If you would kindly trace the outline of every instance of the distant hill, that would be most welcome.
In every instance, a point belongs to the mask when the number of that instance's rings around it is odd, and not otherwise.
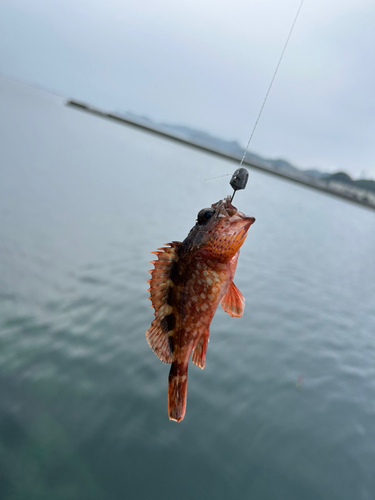
[[[357,187],[371,191],[375,192],[375,181],[373,180],[359,179],[361,180],[353,181]]]
[[[127,112],[123,116],[146,126],[152,126],[168,133],[203,146],[206,146],[227,154],[242,158],[244,151],[244,147],[234,140],[229,141],[213,136],[206,132],[202,131],[183,125],[177,125],[165,123],[156,123],[146,117]],[[334,174],[323,172],[315,168],[311,168],[306,170],[299,169],[284,159],[268,159],[251,152],[247,152],[246,158],[249,163],[253,162],[261,166],[279,171],[291,176],[309,178],[318,181],[323,181],[328,183],[330,180],[338,182],[342,184],[348,184],[366,190],[375,192],[375,181],[362,179],[360,180],[354,180],[347,174],[343,172],[338,172]]]
[[[320,171],[316,169],[310,169],[302,171],[305,173],[305,174],[311,177],[318,179],[323,179],[330,176],[330,174],[323,172]]]
[[[349,175],[344,172],[339,172],[334,174],[327,177],[326,178],[327,181],[337,181],[341,183],[348,184],[359,188],[364,189],[375,192],[375,181],[362,179],[358,180],[353,180]]]
[[[182,125],[174,125],[163,123],[159,124],[162,129],[179,136],[190,141],[207,146],[209,146],[220,151],[237,156],[241,158],[244,152],[244,148],[235,140],[229,141],[213,136],[207,132],[201,131]],[[246,156],[249,160],[261,162],[265,160],[261,156],[248,152]]]
[[[340,181],[338,182],[352,184],[353,182],[350,176],[347,174],[343,172],[339,172],[334,174],[333,174],[328,177],[327,176],[327,180]]]
[[[209,146],[222,152],[238,156],[240,158],[242,158],[244,151],[244,147],[240,145],[236,140],[229,141],[213,136],[206,132],[201,131],[185,126],[162,123],[160,124],[161,128],[190,141],[207,146]],[[282,159],[268,159],[249,151],[246,154],[246,159],[250,162],[252,162],[279,170],[287,171],[291,173],[301,172],[301,170]]]

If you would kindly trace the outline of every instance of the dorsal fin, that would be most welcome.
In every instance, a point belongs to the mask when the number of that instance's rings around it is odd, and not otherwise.
[[[233,317],[240,317],[243,315],[245,304],[245,300],[242,294],[235,284],[231,281],[226,292],[222,298],[221,305],[225,312],[229,313]]]
[[[153,261],[149,261],[154,265],[154,269],[149,271],[151,278],[148,282],[150,286],[149,290],[155,317],[150,327],[146,332],[146,336],[148,343],[160,360],[166,363],[171,363],[173,359],[169,336],[168,316],[172,313],[172,309],[168,302],[168,298],[171,286],[173,286],[170,277],[172,266],[177,260],[177,251],[181,243],[174,241],[166,245],[170,247],[160,248],[152,253],[156,255],[159,260]]]

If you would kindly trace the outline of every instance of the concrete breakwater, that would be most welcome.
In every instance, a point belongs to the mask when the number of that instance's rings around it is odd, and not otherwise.
[[[282,166],[273,166],[270,162],[264,161],[250,161],[245,158],[243,163],[245,167],[257,169],[270,174],[278,176],[285,179],[341,198],[361,205],[368,208],[375,210],[375,192],[331,179],[319,179],[308,175],[303,172],[296,169],[292,171]],[[79,101],[73,100],[67,100],[66,105],[88,112],[103,118],[116,121],[125,125],[136,127],[161,136],[170,140],[176,141],[201,150],[233,161],[237,163],[241,161],[242,155],[229,151],[224,148],[216,147],[203,141],[193,140],[177,132],[173,132],[170,127],[159,126],[151,121],[144,119],[138,119],[134,115],[130,117],[129,116],[108,112]]]

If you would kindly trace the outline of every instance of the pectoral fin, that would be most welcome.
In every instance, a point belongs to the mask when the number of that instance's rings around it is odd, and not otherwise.
[[[231,281],[226,292],[221,301],[221,305],[225,312],[229,313],[233,317],[240,317],[243,315],[245,304],[245,300],[242,294],[235,284]]]

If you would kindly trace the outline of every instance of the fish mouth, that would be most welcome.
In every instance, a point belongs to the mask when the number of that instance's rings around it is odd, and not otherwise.
[[[249,216],[247,216],[241,212],[237,211],[235,215],[231,218],[230,222],[231,228],[232,226],[235,230],[240,231],[241,229],[245,229],[246,233],[250,226],[257,220],[253,217]]]
[[[254,217],[248,216],[241,212],[234,206],[232,205],[230,196],[227,196],[223,201],[222,207],[226,213],[226,216],[231,218],[230,223],[236,226],[238,230],[246,227],[246,230],[248,230],[250,226],[254,223],[256,219]]]
[[[232,205],[230,196],[228,196],[217,204],[211,205],[218,208],[218,217],[226,219],[229,225],[231,232],[236,233],[238,237],[244,237],[252,224],[257,220],[254,217],[248,216],[241,212],[234,206]]]
[[[210,224],[208,231],[207,230],[208,241],[204,243],[204,247],[212,257],[221,260],[232,258],[234,254],[238,251],[246,239],[247,233],[251,225],[255,222],[255,218],[244,214],[231,204],[230,195],[228,197],[212,205],[215,212],[214,216],[208,224]]]
[[[247,233],[251,225],[255,222],[255,218],[253,217],[246,216],[244,217],[239,219],[231,223],[231,227],[237,235],[236,238],[242,244],[247,235]]]
[[[255,222],[255,217],[248,216],[238,211],[231,219],[230,222],[230,231],[232,234],[232,248],[237,251],[241,247],[245,240],[247,236],[248,231],[251,225]]]
[[[241,212],[237,211],[233,216],[229,218],[228,222],[229,224],[226,231],[223,232],[227,234],[223,239],[223,246],[228,245],[232,252],[237,252],[244,242],[247,236],[248,231],[250,227],[255,221],[254,217],[247,216]]]
[[[224,222],[225,225],[217,236],[210,241],[210,252],[220,260],[232,257],[242,246],[247,236],[248,230],[255,221],[254,217],[243,216],[236,214],[228,220]]]

